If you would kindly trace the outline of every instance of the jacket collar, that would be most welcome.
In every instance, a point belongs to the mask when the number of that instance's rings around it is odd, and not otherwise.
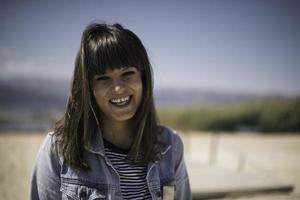
[[[89,141],[89,144],[85,145],[85,149],[93,153],[100,154],[100,155],[105,156],[104,144],[103,139],[102,133],[100,129],[96,129],[93,135],[92,136],[91,141]]]
[[[88,145],[85,145],[85,149],[93,153],[99,154],[103,156],[105,156],[105,152],[104,147],[103,137],[102,133],[100,129],[96,129]],[[166,141],[164,137],[161,136],[164,134],[159,134],[158,139],[159,144],[160,148],[160,154],[163,155],[167,153],[172,147],[172,145]],[[166,131],[165,129],[161,131]]]

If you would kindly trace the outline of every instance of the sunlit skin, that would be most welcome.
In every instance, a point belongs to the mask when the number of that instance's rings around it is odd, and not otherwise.
[[[134,67],[125,67],[120,69],[108,69],[104,74],[100,75],[95,75],[93,79],[93,93],[95,97],[97,103],[102,113],[100,121],[101,121],[101,127],[103,134],[104,138],[118,146],[122,148],[129,148],[132,142],[131,120],[135,114],[141,102],[142,96],[142,89],[143,89],[140,72]]]

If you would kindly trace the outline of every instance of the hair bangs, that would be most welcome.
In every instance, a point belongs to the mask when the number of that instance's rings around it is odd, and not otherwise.
[[[88,43],[86,59],[88,62],[88,66],[87,66],[89,74],[92,75],[104,74],[107,69],[119,69],[123,67],[131,66],[136,68],[141,71],[144,67],[144,60],[145,56],[141,54],[139,44],[133,44],[135,43],[139,43],[139,41],[133,41],[133,39],[125,38],[120,35],[116,34],[106,34],[101,37],[97,37],[90,39],[89,43]]]

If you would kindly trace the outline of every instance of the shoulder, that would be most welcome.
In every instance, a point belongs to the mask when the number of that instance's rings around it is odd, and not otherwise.
[[[181,150],[183,149],[183,145],[182,140],[178,133],[178,132],[171,128],[163,126],[160,127],[159,141],[162,145],[168,148],[169,147],[178,148],[176,149]]]
[[[53,132],[48,132],[45,136],[40,146],[40,149],[44,149],[50,147],[54,142],[54,140],[55,136]]]
[[[57,138],[54,132],[48,132],[40,146],[39,153],[38,151],[38,156],[44,159],[49,158],[52,160],[56,160],[56,162],[61,163],[62,161],[62,159],[60,155],[59,157],[58,149],[58,145],[56,144]]]
[[[55,136],[54,132],[48,132],[46,135],[46,136],[43,141],[40,148],[44,150],[50,150],[50,149],[55,147],[56,136]]]
[[[162,142],[169,142],[173,143],[179,140],[181,140],[181,139],[177,131],[169,127],[164,126],[160,126],[160,132],[159,137]]]

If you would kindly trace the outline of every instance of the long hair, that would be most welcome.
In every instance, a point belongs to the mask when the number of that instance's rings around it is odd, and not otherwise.
[[[57,137],[56,144],[61,154],[69,166],[82,170],[90,169],[84,157],[84,147],[88,145],[96,131],[98,119],[101,118],[101,112],[98,107],[92,92],[92,79],[95,75],[102,74],[108,69],[123,68],[121,67],[132,66],[141,72],[141,77],[143,88],[141,104],[139,106],[133,118],[133,128],[135,135],[129,154],[132,157],[136,158],[139,153],[142,153],[145,161],[148,161],[157,159],[159,149],[158,142],[158,121],[153,99],[153,88],[152,69],[145,48],[139,38],[131,31],[124,28],[119,24],[108,25],[108,24],[93,23],[87,26],[82,35],[80,47],[76,57],[74,73],[71,85],[71,90],[68,99],[66,111],[62,119],[57,122],[54,131]]]

